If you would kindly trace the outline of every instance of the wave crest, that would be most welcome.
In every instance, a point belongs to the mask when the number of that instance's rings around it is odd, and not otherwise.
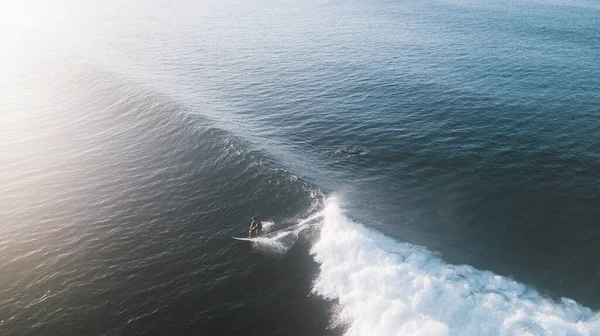
[[[433,253],[424,248],[405,243],[400,243],[380,233],[353,222],[344,215],[337,200],[329,199],[323,213],[323,224],[319,239],[310,251],[320,266],[320,273],[314,283],[312,291],[326,298],[336,300],[339,305],[335,323],[347,325],[346,335],[566,335],[600,335],[600,323],[598,314],[570,299],[555,302],[542,296],[535,290],[506,277],[500,276],[488,271],[481,271],[467,265],[449,265]]]

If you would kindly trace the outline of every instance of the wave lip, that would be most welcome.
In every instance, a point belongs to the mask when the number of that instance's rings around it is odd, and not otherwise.
[[[581,335],[600,335],[600,320],[598,314],[568,298],[557,302],[542,296],[534,289],[488,271],[481,271],[467,265],[451,265],[444,262],[433,253],[424,248],[405,243],[399,243],[384,235],[353,222],[344,215],[336,199],[329,199],[323,213],[323,225],[320,238],[310,251],[320,266],[320,273],[314,283],[312,291],[326,298],[337,300],[339,305],[335,323],[347,325],[346,335]]]

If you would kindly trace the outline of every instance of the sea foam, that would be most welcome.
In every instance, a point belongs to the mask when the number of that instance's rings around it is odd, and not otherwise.
[[[300,220],[298,220],[296,224],[272,232],[275,223],[271,221],[263,222],[263,233],[264,234],[252,241],[254,247],[267,254],[273,256],[282,256],[295,244],[301,234],[312,227],[316,223],[314,222],[322,217],[322,213],[315,213],[307,218]]]
[[[345,216],[336,199],[329,199],[323,211],[323,223],[319,239],[310,251],[320,266],[320,272],[313,285],[313,291],[326,298],[335,300],[338,304],[334,323],[347,326],[345,335],[478,335],[600,335],[599,314],[569,299],[562,299],[559,303],[544,297],[534,289],[511,279],[465,265],[449,265],[433,253],[422,247],[396,241],[380,233],[353,222]]]

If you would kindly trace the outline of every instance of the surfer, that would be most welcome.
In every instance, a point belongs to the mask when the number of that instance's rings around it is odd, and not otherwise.
[[[262,224],[260,220],[258,219],[257,215],[256,215],[252,217],[252,220],[249,231],[249,238],[254,238],[259,236],[261,232],[262,228]]]

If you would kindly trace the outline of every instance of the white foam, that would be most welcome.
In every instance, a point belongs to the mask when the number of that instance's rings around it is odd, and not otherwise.
[[[274,222],[270,221],[263,222],[263,232],[267,230],[267,233],[260,236],[253,241],[253,246],[262,251],[270,255],[283,255],[293,246],[298,239],[301,233],[310,228],[314,221],[323,215],[320,213],[316,213],[305,219],[299,220],[299,222],[294,225],[272,232],[268,232],[272,227],[273,229]]]
[[[459,266],[447,264],[434,254],[424,248],[399,242],[351,221],[342,212],[337,200],[329,199],[323,212],[323,223],[319,239],[310,251],[320,266],[320,273],[314,283],[313,292],[338,301],[337,322],[347,324],[346,335],[478,335],[600,335],[600,325],[598,314],[568,299],[556,302],[543,297],[535,290],[505,277],[463,265]]]
[[[270,231],[274,224],[274,222],[272,221],[262,221],[262,231],[265,232],[265,233]]]
[[[292,246],[289,244],[284,241],[280,240],[277,238],[272,238],[260,237],[253,240],[253,245],[258,249],[268,254],[281,255],[285,253]]]

